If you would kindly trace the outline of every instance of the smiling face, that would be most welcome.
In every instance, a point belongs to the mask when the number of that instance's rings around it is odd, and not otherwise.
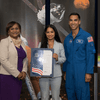
[[[69,18],[69,25],[71,29],[71,30],[75,30],[79,29],[80,24],[81,22],[78,17],[77,15],[71,15]]]
[[[48,40],[54,40],[55,36],[55,31],[50,27],[48,27],[46,33],[45,33]]]
[[[9,36],[13,38],[18,38],[20,34],[21,30],[19,28],[18,24],[14,24],[8,31]]]

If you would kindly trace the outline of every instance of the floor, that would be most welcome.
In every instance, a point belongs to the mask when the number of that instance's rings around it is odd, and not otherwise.
[[[25,81],[23,81],[23,86],[20,97],[20,100],[32,100],[28,91],[27,87],[25,83]],[[65,89],[65,82],[62,78],[62,83],[60,93],[60,97],[61,95],[62,100],[68,100],[67,97]],[[91,100],[94,100],[94,77],[92,77],[92,79],[90,83],[90,88]],[[98,83],[99,87],[98,92],[98,100],[100,100],[100,84],[99,86],[100,81],[99,79]],[[100,79],[100,74],[99,77]]]

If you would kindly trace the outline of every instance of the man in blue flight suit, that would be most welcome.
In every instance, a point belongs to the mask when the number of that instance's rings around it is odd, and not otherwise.
[[[89,83],[91,79],[91,74],[93,74],[94,59],[95,49],[92,36],[87,32],[83,30],[80,27],[80,23],[81,23],[80,19],[80,15],[77,13],[71,13],[69,16],[69,25],[72,31],[71,32],[65,39],[64,41],[64,45],[66,58],[67,59],[65,63],[63,65],[63,71],[65,71],[66,79],[66,89],[68,100],[90,100],[90,92]]]

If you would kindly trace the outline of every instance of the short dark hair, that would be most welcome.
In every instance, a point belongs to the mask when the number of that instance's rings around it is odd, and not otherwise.
[[[69,19],[71,15],[77,15],[80,21],[80,15],[78,13],[74,12],[70,14],[69,17]]]
[[[16,24],[17,24],[20,30],[21,33],[21,26],[18,22],[12,21],[8,23],[6,27],[6,33],[8,37],[8,32],[11,27]]]
[[[53,29],[55,33],[55,37],[54,38],[57,42],[61,42],[58,32],[55,26],[51,24],[49,25],[47,25],[44,30],[42,37],[41,44],[41,48],[47,48],[48,38],[47,40],[46,34],[45,34],[47,30],[49,27]]]

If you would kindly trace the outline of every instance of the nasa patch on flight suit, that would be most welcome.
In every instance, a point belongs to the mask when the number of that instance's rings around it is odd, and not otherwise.
[[[78,39],[77,38],[76,43],[83,44],[83,39]]]
[[[68,42],[71,43],[72,43],[72,39]]]

